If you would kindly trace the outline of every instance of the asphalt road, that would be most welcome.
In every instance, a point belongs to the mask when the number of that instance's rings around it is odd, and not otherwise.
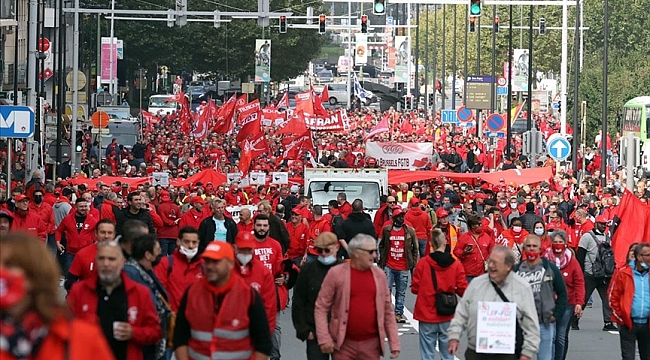
[[[620,359],[620,350],[618,332],[608,332],[602,331],[603,324],[600,300],[595,292],[593,307],[585,310],[583,318],[580,323],[580,331],[571,331],[569,337],[569,351],[566,360],[609,360]],[[402,351],[398,359],[416,360],[420,359],[418,328],[418,322],[412,318],[415,296],[407,292],[405,315],[409,321],[405,324],[398,324],[398,329],[401,341]],[[282,329],[282,346],[281,350],[282,358],[291,360],[306,359],[304,343],[297,339],[291,321],[291,308],[287,309],[278,319],[281,323]],[[456,359],[464,359],[465,338],[461,342],[461,350]],[[437,354],[436,359],[440,359]]]

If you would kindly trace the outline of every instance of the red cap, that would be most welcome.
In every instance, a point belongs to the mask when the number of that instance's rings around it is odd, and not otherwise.
[[[440,207],[442,208],[438,208],[438,210],[436,212],[436,216],[437,218],[441,218],[449,216],[449,215],[448,211],[444,210],[444,208]]]
[[[598,223],[607,223],[609,220],[606,216],[602,215],[600,215],[596,217],[595,222]]]
[[[234,254],[233,247],[229,243],[220,241],[214,241],[209,243],[205,250],[202,254],[202,258],[206,258],[214,260],[218,260],[227,259],[234,261]]]
[[[199,203],[205,205],[206,203],[206,202],[203,198],[199,196],[196,196],[192,198],[191,203],[195,204]]]
[[[160,197],[161,201],[170,201],[171,199],[169,192],[165,191],[163,191],[162,193],[161,191]]]
[[[18,195],[14,198],[15,202],[19,202],[25,200],[29,200],[29,199],[26,195],[22,194]]]
[[[410,204],[411,206],[420,204],[421,200],[415,197],[412,197],[409,202],[409,206]]]
[[[377,162],[378,161],[374,158],[369,158],[367,161],[368,165],[375,165]]]
[[[296,207],[295,206],[292,210],[292,213],[298,215],[302,215],[302,214],[301,210]]]
[[[394,217],[405,213],[401,207],[402,206],[396,206],[392,208],[392,216]]]
[[[238,249],[255,249],[256,247],[256,242],[251,233],[252,232],[245,232],[243,231],[238,233],[235,240],[235,244]]]

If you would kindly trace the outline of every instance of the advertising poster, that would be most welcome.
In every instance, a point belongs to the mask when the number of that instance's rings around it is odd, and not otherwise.
[[[256,39],[255,54],[255,82],[258,83],[270,82],[271,56],[271,40],[265,39]]]
[[[521,91],[528,92],[529,63],[529,54],[527,49],[513,49],[513,64],[512,68],[513,78],[513,91]]]
[[[478,303],[477,316],[476,341],[476,353],[515,354],[516,336],[516,316],[517,308],[516,303],[504,302],[484,302],[482,301]]]
[[[411,55],[410,37],[406,36],[395,36],[395,46],[396,50],[395,59],[395,82],[400,83],[406,83],[408,84],[410,80],[409,71],[410,53]]]
[[[401,169],[405,170],[410,169],[412,170],[425,168],[430,162],[433,151],[433,143],[429,142],[425,143],[407,143],[385,142],[366,142],[366,156],[375,158],[379,167],[390,169]]]
[[[355,36],[356,41],[355,60],[355,65],[367,65],[368,55],[369,50],[368,47],[367,34],[361,34],[357,33]]]

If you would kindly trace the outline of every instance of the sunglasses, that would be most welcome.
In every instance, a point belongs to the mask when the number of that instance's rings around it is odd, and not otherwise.
[[[315,247],[315,251],[319,254],[328,254],[332,252],[332,250],[328,248],[323,248]]]
[[[360,248],[357,250],[361,250],[371,255],[373,255],[377,253],[378,252],[377,249],[366,249]]]
[[[389,201],[386,203],[390,204],[394,204],[397,202],[393,201]]]

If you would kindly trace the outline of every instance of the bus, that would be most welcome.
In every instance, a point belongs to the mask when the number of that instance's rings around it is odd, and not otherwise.
[[[168,99],[173,95],[169,95],[164,94],[162,95],[151,95],[149,98],[148,112],[154,115],[160,114],[164,115],[173,111],[177,109],[177,102],[169,101],[171,102],[164,102]]]
[[[636,176],[641,178],[646,177],[650,177],[650,141],[648,137],[650,133],[650,96],[642,96],[631,99],[624,104],[620,128],[622,140],[622,144],[628,133],[634,134],[634,137],[639,139],[638,150],[634,151],[640,156],[635,158],[634,165]],[[625,154],[621,153],[622,157]]]

